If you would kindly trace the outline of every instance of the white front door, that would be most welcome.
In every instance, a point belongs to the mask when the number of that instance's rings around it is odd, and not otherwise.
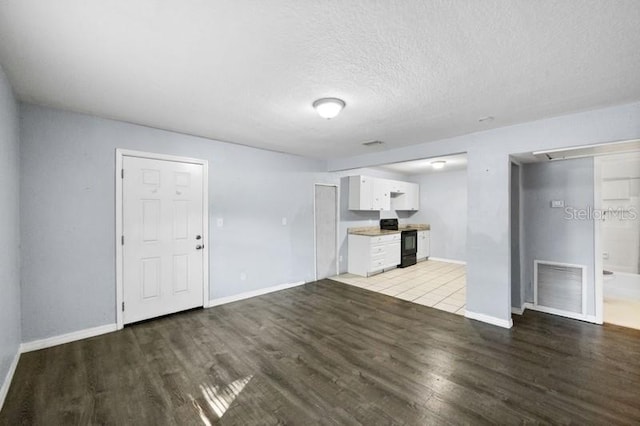
[[[203,266],[203,247],[206,239],[203,233],[203,165],[190,163],[124,156],[123,161],[122,209],[123,233],[123,323],[130,323],[196,307],[203,306],[204,273]]]

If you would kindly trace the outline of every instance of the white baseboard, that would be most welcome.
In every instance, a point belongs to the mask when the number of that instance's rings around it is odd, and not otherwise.
[[[513,328],[513,323],[512,319],[506,320],[491,316],[479,313],[471,312],[468,310],[466,310],[465,317],[471,319],[483,322],[497,326],[505,328]]]
[[[18,350],[14,357],[14,358],[7,373],[0,389],[0,410],[2,409],[5,399],[7,395],[15,372],[20,356],[20,351]]]
[[[453,259],[442,258],[434,257],[428,257],[428,260],[438,261],[442,262],[451,263],[457,264],[466,265],[466,261],[457,260]]]
[[[115,324],[108,324],[102,326],[81,330],[48,338],[22,343],[20,347],[20,352],[23,353],[37,350],[55,346],[104,334],[116,331],[118,326]]]
[[[575,314],[568,312],[561,311],[556,309],[540,306],[535,305],[532,303],[529,302],[525,303],[526,310],[527,309],[559,316],[563,317],[596,324],[603,324],[593,315],[587,315]]]
[[[208,307],[212,307],[246,299],[270,293],[294,287],[299,286],[305,284],[305,281],[298,281],[300,282],[288,283],[284,284],[242,293],[226,297],[218,298],[209,300]]]

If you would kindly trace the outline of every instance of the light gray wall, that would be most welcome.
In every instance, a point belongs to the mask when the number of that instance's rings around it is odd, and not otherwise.
[[[593,206],[594,198],[594,165],[593,158],[527,164],[523,168],[523,231],[526,244],[523,248],[524,252],[523,258],[525,301],[533,303],[533,260],[540,260],[583,265],[587,265],[587,314],[595,315],[594,225],[593,220],[568,220],[564,208],[550,208],[551,200],[564,200],[566,208],[586,209]]]
[[[509,201],[510,155],[541,150],[584,145],[640,138],[640,103],[629,104],[551,118],[487,131],[380,152],[351,157],[333,159],[328,162],[329,170],[333,171],[427,158],[466,152],[468,163],[467,271],[467,311],[484,315],[508,322],[511,316],[510,259],[510,205]]]
[[[18,351],[21,340],[20,280],[19,229],[20,225],[19,204],[19,173],[20,155],[18,107],[8,81],[1,67],[0,69],[0,238],[1,242],[0,247],[0,387],[4,381],[13,360]]]
[[[21,230],[23,253],[23,342],[43,338],[115,322],[115,251],[114,198],[115,148],[121,148],[205,159],[209,161],[210,247],[211,299],[296,281],[312,281],[314,268],[313,235],[313,184],[325,175],[326,166],[324,162],[282,154],[48,108],[23,103],[21,107],[23,140],[22,153],[22,217]],[[224,218],[224,228],[216,227],[216,218]],[[282,217],[287,217],[288,225],[282,226]],[[244,271],[247,280],[239,279]]]
[[[430,256],[440,258],[462,261],[466,260],[467,205],[467,170],[461,170],[447,171],[443,170],[435,173],[413,176],[410,180],[420,185],[420,210],[412,217],[411,222],[418,223],[426,223],[431,225],[430,240]]]

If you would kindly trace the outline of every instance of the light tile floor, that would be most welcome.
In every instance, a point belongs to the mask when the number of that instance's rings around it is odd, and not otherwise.
[[[406,268],[398,268],[366,278],[348,273],[332,277],[330,279],[358,287],[449,312],[464,315],[466,299],[466,270],[464,265],[428,260]]]

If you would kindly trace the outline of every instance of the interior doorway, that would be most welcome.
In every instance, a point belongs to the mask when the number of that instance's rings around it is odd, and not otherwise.
[[[116,195],[117,323],[119,328],[126,324],[206,305],[208,300],[208,218],[207,161],[148,153],[118,150],[116,165]]]
[[[315,279],[317,280],[337,275],[338,271],[338,236],[339,210],[338,185],[315,184],[314,189],[314,224],[315,246]]]
[[[599,248],[597,252],[600,256],[603,305],[604,322],[633,328],[640,329],[640,220],[639,216],[640,206],[640,153],[626,153],[599,157],[596,162],[596,198],[597,211],[601,213],[598,218],[599,234]]]

